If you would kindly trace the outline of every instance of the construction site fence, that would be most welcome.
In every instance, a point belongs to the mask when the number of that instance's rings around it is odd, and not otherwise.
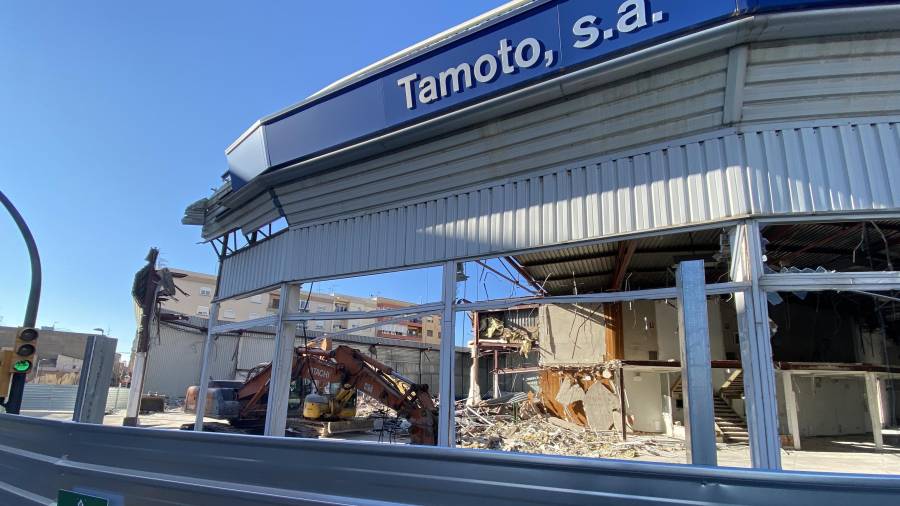
[[[783,472],[534,455],[402,445],[268,437],[94,425],[2,414],[0,418],[0,462],[8,463],[0,477],[0,504],[52,505],[60,489],[76,490],[110,498],[110,504],[170,505],[174,504],[209,505],[368,504],[467,504],[477,501],[494,506],[550,504],[618,504],[643,505],[704,504],[855,506],[895,504],[900,494],[900,479],[891,477]]]
[[[73,411],[75,407],[78,385],[35,384],[30,383],[25,385],[22,407],[22,411]],[[126,409],[128,397],[129,388],[110,387],[107,395],[106,412]]]

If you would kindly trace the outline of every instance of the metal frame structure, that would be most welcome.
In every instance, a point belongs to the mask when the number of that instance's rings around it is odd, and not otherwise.
[[[288,292],[299,292],[299,282],[282,284],[282,304],[277,315],[243,322],[218,323],[215,318],[218,301],[211,308],[207,347],[217,333],[253,328],[262,325],[274,326],[287,336],[291,334],[297,322],[340,319],[366,319],[421,314],[440,314],[442,318],[442,336],[455,336],[455,313],[507,308],[524,304],[602,303],[687,297],[734,294],[738,318],[742,366],[745,370],[744,381],[752,464],[756,469],[781,470],[775,374],[768,323],[766,292],[799,288],[810,291],[835,290],[900,290],[900,272],[830,273],[790,273],[764,274],[760,240],[760,225],[773,222],[834,221],[855,221],[863,217],[845,213],[803,217],[792,220],[762,218],[739,220],[689,227],[693,230],[728,227],[732,248],[731,282],[707,284],[694,282],[671,288],[558,296],[534,296],[505,298],[470,302],[457,300],[457,265],[469,261],[479,262],[495,257],[489,256],[457,259],[443,263],[442,301],[395,309],[371,311],[310,313],[293,311]],[[695,429],[704,428],[689,439],[691,463],[715,466],[714,436],[711,432],[712,395],[707,395],[711,382],[688,380],[686,395],[689,400],[687,415]],[[454,399],[454,338],[441,341],[439,395],[441,399]],[[455,442],[455,423],[452,402],[442,402],[439,415],[438,445],[451,448]],[[266,436],[283,436],[287,404],[271,409],[267,416]],[[707,328],[705,345],[685,343],[681,348],[705,347],[707,370],[709,366]],[[203,402],[208,382],[204,372],[201,376],[199,402]],[[698,326],[698,331],[688,332],[682,337],[693,342],[705,334]],[[682,364],[703,364],[703,358],[689,356],[682,359]],[[207,371],[209,356],[205,352],[201,370]],[[202,431],[202,417],[198,414],[195,428]],[[284,349],[294,340],[281,338]],[[281,346],[276,346],[275,362],[279,360]],[[283,368],[272,377],[287,376]],[[610,242],[605,239],[581,244]],[[886,214],[869,213],[882,219]],[[628,240],[630,235],[612,240]],[[695,322],[705,322],[698,314]],[[652,234],[642,233],[634,236],[645,237]],[[392,269],[385,272],[397,272],[405,269]],[[691,391],[691,383],[698,386]],[[568,247],[560,244],[555,249]]]

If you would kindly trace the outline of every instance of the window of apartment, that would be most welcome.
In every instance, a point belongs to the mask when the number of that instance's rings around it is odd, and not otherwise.
[[[431,329],[427,330],[426,331],[426,336],[429,337],[433,337],[433,330],[429,330]]]
[[[223,318],[228,319],[235,319],[235,310],[233,309],[224,309],[223,314]]]
[[[260,294],[252,296],[248,299],[253,303],[260,304],[262,303],[262,296],[263,295]]]
[[[298,307],[298,311],[301,312],[308,312],[309,304],[307,300],[301,300],[299,303]]]
[[[273,295],[270,299],[268,308],[271,309],[278,309],[280,301],[280,297],[275,295]]]
[[[196,315],[201,316],[208,317],[209,315],[209,307],[207,306],[197,306],[196,313]]]
[[[347,312],[349,308],[348,304],[344,302],[337,302],[335,305],[335,311],[338,312]]]
[[[200,290],[200,295],[203,296],[211,296],[212,294],[212,289],[209,287],[201,287]]]

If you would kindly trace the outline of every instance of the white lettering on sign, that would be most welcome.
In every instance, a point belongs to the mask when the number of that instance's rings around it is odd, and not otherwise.
[[[513,74],[521,69],[533,68],[542,61],[548,67],[555,63],[555,54],[553,50],[545,50],[542,43],[536,38],[531,37],[524,39],[514,46],[509,39],[501,39],[497,54],[489,53],[481,55],[472,63],[465,62],[441,72],[436,76],[420,76],[415,72],[397,80],[397,85],[403,89],[407,109],[412,109],[421,104],[430,104],[456,93],[460,93],[477,85],[489,83],[503,75]]]
[[[321,368],[315,367],[310,367],[310,373],[312,377],[322,379],[327,379],[330,375],[329,371]]]
[[[591,48],[604,41],[616,38],[620,34],[627,34],[636,32],[653,24],[664,23],[667,19],[667,13],[660,11],[648,13],[648,0],[626,0],[617,9],[619,17],[615,24],[615,28],[603,28],[599,26],[603,20],[593,15],[587,15],[580,18],[573,24],[572,32],[576,39],[572,46],[579,49]]]
[[[530,69],[543,62],[545,67],[552,67],[556,61],[555,50],[545,48],[541,41],[533,37],[528,37],[515,44],[507,38],[500,39],[496,53],[487,53],[480,56],[473,62],[465,62],[434,75],[421,76],[417,73],[412,73],[397,80],[397,85],[403,90],[406,108],[411,110],[420,105],[427,105],[482,84],[486,84],[524,69]],[[602,28],[603,20],[594,15],[586,15],[578,19],[572,26],[572,33],[576,39],[572,46],[577,49],[586,49],[594,47],[606,40],[616,39],[620,34],[634,33],[653,24],[665,22],[668,15],[664,12],[649,12],[647,0],[625,0],[617,8],[618,18],[612,27]]]

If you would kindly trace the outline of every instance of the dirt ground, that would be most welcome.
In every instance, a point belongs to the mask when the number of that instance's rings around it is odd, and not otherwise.
[[[782,463],[785,470],[900,475],[900,430],[883,430],[885,447],[881,452],[875,450],[871,435],[828,437],[808,437],[801,440],[803,450],[782,449]],[[140,427],[160,429],[178,429],[182,424],[194,422],[194,415],[172,411],[168,412],[140,415]],[[719,466],[750,468],[750,447],[743,445],[720,445],[717,453]],[[633,459],[640,461],[676,463],[684,464],[687,456],[655,455],[643,455]],[[71,420],[71,412],[25,411],[23,415],[63,420]],[[105,416],[104,425],[120,426],[124,417],[124,411]],[[378,441],[377,434],[342,435],[340,439],[351,440]],[[209,423],[219,421],[206,418]]]

